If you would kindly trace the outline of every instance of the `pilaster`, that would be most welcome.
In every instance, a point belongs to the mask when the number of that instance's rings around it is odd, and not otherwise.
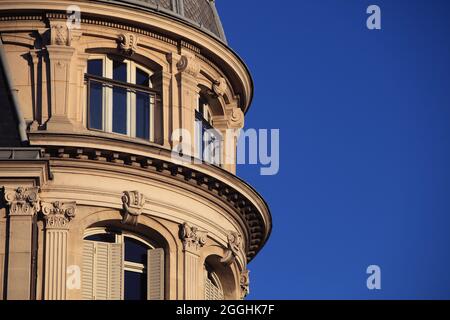
[[[67,259],[67,240],[70,221],[75,217],[76,202],[62,203],[57,201],[50,203],[42,203],[42,210],[45,220],[45,249],[44,300],[66,300],[66,281]]]
[[[9,221],[7,271],[7,283],[6,294],[8,300],[30,300],[33,296],[31,291],[32,287],[33,235],[33,220],[40,208],[39,203],[39,187],[19,187],[12,190],[5,190],[5,200],[9,210],[8,217]]]
[[[183,299],[188,300],[197,300],[202,298],[198,290],[199,286],[198,286],[203,268],[199,265],[199,250],[206,244],[207,238],[207,232],[199,230],[197,227],[185,223],[180,226],[180,238],[183,244],[183,261],[184,271],[183,276],[184,282]]]

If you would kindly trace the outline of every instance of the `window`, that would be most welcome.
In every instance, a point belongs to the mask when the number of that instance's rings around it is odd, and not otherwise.
[[[213,272],[211,268],[207,265],[204,266],[205,284],[205,300],[224,300],[224,295],[222,287],[219,278],[215,272]]]
[[[82,295],[84,300],[164,300],[164,249],[156,248],[146,241],[132,234],[124,232],[113,232],[102,228],[89,230],[84,239],[82,275]]]
[[[151,71],[137,64],[134,61],[102,56],[89,59],[88,64],[86,77],[88,93],[88,128],[94,130],[98,130],[154,141],[153,130],[154,112],[155,105],[157,98],[157,92],[153,89],[151,78],[153,74]]]
[[[222,136],[219,131],[215,130],[212,125],[212,116],[211,109],[207,102],[207,100],[200,96],[198,102],[195,114],[196,114],[195,136],[196,146],[196,156],[201,159],[212,164],[221,165]]]

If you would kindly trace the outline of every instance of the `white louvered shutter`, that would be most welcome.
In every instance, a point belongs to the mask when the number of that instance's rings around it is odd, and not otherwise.
[[[156,249],[150,250],[148,252],[147,275],[147,284],[148,300],[164,300],[164,250],[160,248]]]
[[[109,295],[108,300],[122,300],[123,274],[123,254],[122,245],[113,243],[114,244],[109,244],[109,275],[108,279],[109,279],[108,291]]]
[[[82,286],[83,299],[88,300],[118,300],[122,299],[123,275],[123,252],[121,244],[88,241],[84,241],[83,264]]]
[[[83,246],[83,251],[82,258],[83,256],[81,281],[82,299],[85,300],[94,300],[94,274],[95,252],[95,243],[90,241],[84,241]]]
[[[95,256],[94,279],[94,300],[108,300],[108,287],[109,251],[109,243],[96,242],[95,245],[96,251]]]
[[[205,282],[205,300],[224,300],[224,295],[221,289],[214,284],[210,279],[206,277]]]

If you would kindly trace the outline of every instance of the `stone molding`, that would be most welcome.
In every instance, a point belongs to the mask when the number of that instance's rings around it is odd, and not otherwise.
[[[49,146],[44,147],[44,156],[48,159],[62,159],[70,161],[76,160],[80,161],[87,160],[97,161],[106,164],[128,166],[138,169],[154,171],[164,175],[170,176],[181,181],[191,184],[193,183],[197,186],[226,202],[236,210],[245,225],[249,235],[248,245],[246,245],[246,251],[247,259],[251,260],[261,248],[264,243],[266,238],[265,227],[265,223],[258,208],[254,205],[252,201],[227,183],[197,170],[178,164],[172,162],[141,155],[115,152],[108,150],[101,149]]]

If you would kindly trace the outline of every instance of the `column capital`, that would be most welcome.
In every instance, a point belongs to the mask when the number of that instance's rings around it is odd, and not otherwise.
[[[250,288],[249,290],[250,284],[250,271],[246,269],[247,270],[242,271],[240,277],[241,298],[242,299],[244,299],[250,292]]]
[[[208,235],[206,231],[201,231],[196,227],[185,223],[180,226],[180,238],[183,243],[183,247],[184,251],[188,251],[192,253],[198,253],[201,247],[203,247],[206,243]]]
[[[10,209],[8,214],[11,216],[34,216],[38,212],[40,208],[39,201],[39,187],[33,187],[27,188],[23,187],[19,187],[13,190],[5,190],[5,200]]]
[[[63,203],[58,201],[54,201],[56,202],[48,203],[42,202],[41,205],[46,224],[46,229],[49,230],[51,229],[66,230],[69,228],[69,223],[75,216],[76,206],[76,202],[71,202]]]

